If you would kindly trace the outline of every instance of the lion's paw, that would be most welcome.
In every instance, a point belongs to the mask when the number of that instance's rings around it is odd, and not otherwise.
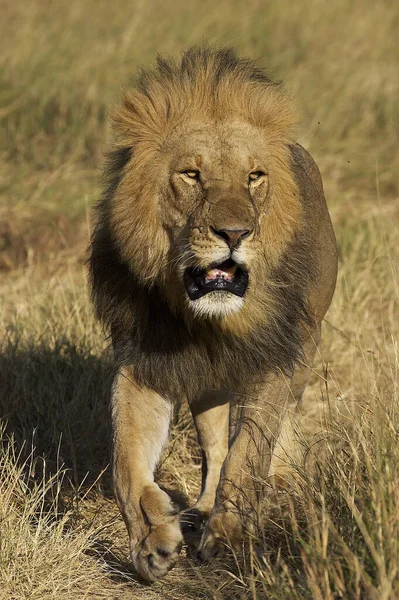
[[[223,555],[230,548],[238,548],[241,544],[243,537],[243,526],[239,514],[225,511],[212,515],[205,527],[199,548],[199,556],[204,562],[208,561],[214,557]]]
[[[153,582],[162,577],[175,565],[183,545],[183,540],[180,528],[174,524],[164,524],[151,528],[147,537],[134,547],[131,552],[131,559],[138,574],[144,579],[150,582]]]
[[[214,532],[204,532],[198,551],[200,559],[204,562],[208,562],[209,561],[216,556],[220,557],[224,555],[227,549],[227,543],[223,537],[218,534]]]

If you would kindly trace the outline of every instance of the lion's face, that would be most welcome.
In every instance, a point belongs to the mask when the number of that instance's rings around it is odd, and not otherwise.
[[[284,251],[300,221],[300,201],[290,170],[288,146],[267,137],[261,129],[243,120],[235,119],[220,121],[188,119],[167,136],[157,151],[137,147],[127,165],[111,206],[111,225],[122,256],[145,286],[158,285],[174,311],[203,318],[224,318],[248,305],[251,315],[264,310],[268,274]]]
[[[231,328],[245,322],[247,329],[256,327],[274,300],[271,286],[279,285],[275,275],[287,249],[301,227],[303,214],[299,191],[293,172],[291,148],[297,115],[292,103],[279,84],[274,84],[255,64],[239,59],[231,52],[210,52],[206,49],[188,52],[179,64],[159,59],[157,70],[144,72],[133,89],[123,94],[123,101],[113,117],[113,141],[108,154],[108,183],[101,202],[103,228],[99,228],[96,240],[103,234],[108,240],[112,251],[133,276],[138,297],[145,296],[145,290],[154,289],[166,300],[175,315],[184,316],[186,323],[192,316],[219,319],[221,327]]]
[[[227,124],[191,126],[189,130],[183,129],[168,142],[169,158],[167,167],[170,179],[167,193],[163,197],[162,210],[163,225],[168,231],[171,245],[170,250],[171,264],[188,305],[196,315],[207,317],[219,317],[240,310],[244,303],[256,266],[256,258],[259,254],[259,244],[269,189],[268,165],[265,159],[267,149],[259,132],[249,124],[235,122]]]

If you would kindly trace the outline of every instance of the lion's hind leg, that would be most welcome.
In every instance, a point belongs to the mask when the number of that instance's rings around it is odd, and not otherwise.
[[[115,379],[112,392],[113,450],[113,469],[115,496],[129,533],[131,558],[138,574],[148,581],[153,581],[163,576],[175,563],[182,546],[182,536],[179,523],[179,513],[166,493],[155,484],[153,474],[167,438],[172,411],[172,405],[154,391],[139,387],[135,382],[128,368],[122,368]]]
[[[273,477],[274,483],[284,488],[287,480],[292,472],[292,468],[293,464],[300,464],[303,459],[305,445],[300,440],[300,432],[301,428],[300,421],[301,416],[300,411],[301,400],[309,379],[312,369],[315,354],[319,346],[321,335],[320,325],[314,329],[308,336],[303,345],[304,359],[303,363],[296,367],[293,378],[291,382],[291,393],[287,408],[282,424],[281,432],[275,447],[271,464],[270,473]]]

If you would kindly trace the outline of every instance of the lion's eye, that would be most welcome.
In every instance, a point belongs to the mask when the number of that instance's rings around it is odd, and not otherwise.
[[[264,177],[265,173],[261,171],[254,171],[249,174],[248,179],[249,183],[251,183],[259,180],[263,175]]]
[[[191,179],[193,179],[198,180],[200,176],[200,172],[197,170],[184,170],[186,171],[182,171],[182,174]]]

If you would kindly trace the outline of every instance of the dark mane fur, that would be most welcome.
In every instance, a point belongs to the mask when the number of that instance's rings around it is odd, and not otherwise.
[[[113,337],[115,341],[115,357],[118,366],[127,365],[132,367],[138,383],[156,389],[159,393],[172,398],[186,397],[195,398],[203,389],[217,389],[224,387],[242,392],[268,371],[276,372],[281,370],[290,376],[296,363],[302,356],[300,325],[306,323],[311,326],[311,319],[305,303],[303,285],[291,283],[293,278],[303,282],[303,272],[295,274],[294,266],[286,264],[275,272],[274,278],[279,287],[279,310],[273,315],[273,319],[246,338],[237,337],[231,333],[215,334],[212,325],[199,323],[188,331],[183,320],[173,315],[157,288],[146,290],[135,284],[133,275],[129,282],[135,292],[130,301],[136,312],[135,319],[128,335],[114,326]]]
[[[132,368],[138,383],[152,388],[171,399],[185,397],[194,398],[204,389],[216,389],[222,386],[238,391],[244,390],[262,374],[268,371],[282,371],[291,374],[298,360],[302,360],[301,333],[300,328],[304,325],[312,326],[312,317],[309,313],[305,298],[309,283],[313,278],[312,261],[306,241],[295,240],[272,277],[278,300],[275,314],[247,338],[236,337],[230,333],[215,334],[212,324],[199,322],[188,329],[183,319],[173,314],[157,286],[146,288],[142,286],[126,264],[122,261],[106,227],[103,222],[93,239],[91,267],[91,280],[94,300],[100,319],[112,330],[116,367],[126,365]]]

